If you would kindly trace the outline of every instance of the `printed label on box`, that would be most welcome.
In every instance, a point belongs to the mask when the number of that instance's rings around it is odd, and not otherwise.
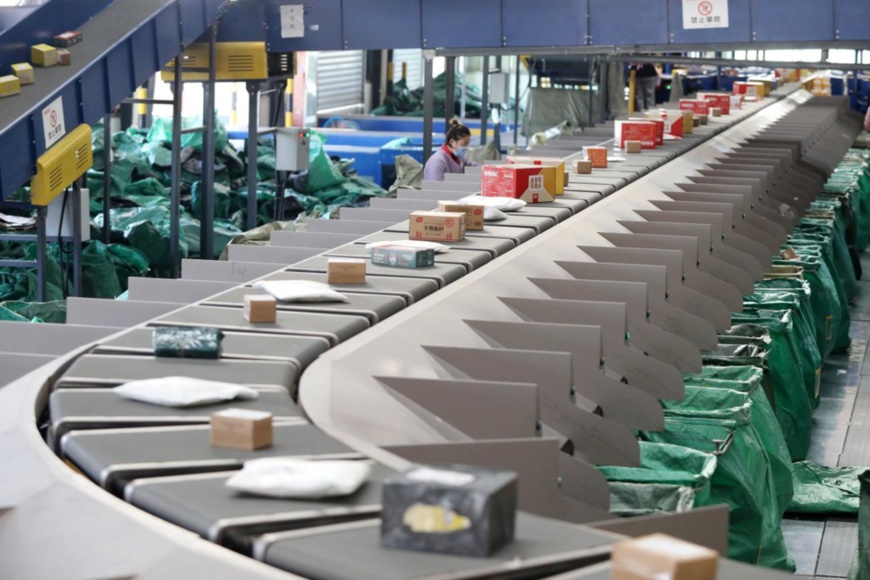
[[[700,94],[699,92],[698,97],[711,102],[713,107],[717,107],[721,109],[723,115],[730,115],[731,103],[731,96],[726,94],[706,93]]]
[[[681,99],[679,103],[681,110],[689,110],[698,115],[709,115],[710,104],[708,101],[701,99]]]
[[[656,149],[658,128],[653,120],[631,120],[627,121],[617,120],[615,123],[615,146],[620,149],[624,149],[626,141],[639,141],[644,149]]]

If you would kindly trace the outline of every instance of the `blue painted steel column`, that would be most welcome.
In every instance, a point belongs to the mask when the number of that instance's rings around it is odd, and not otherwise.
[[[519,131],[520,98],[520,81],[521,59],[520,55],[517,55],[515,61],[515,89],[514,93],[515,97],[514,118],[514,146],[516,146],[518,141]]]
[[[171,262],[170,271],[171,278],[176,279],[180,277],[180,199],[181,177],[181,163],[180,159],[181,149],[182,114],[182,98],[183,86],[182,73],[183,61],[182,52],[176,56],[174,64],[175,76],[173,83],[173,107],[171,156],[171,193],[170,216],[170,258]]]
[[[258,204],[257,200],[258,165],[258,110],[260,83],[255,81],[249,81],[246,85],[249,97],[248,106],[249,110],[248,121],[247,161],[248,165],[248,172],[247,176],[248,184],[247,217],[247,229],[252,231],[256,226]]]
[[[483,59],[481,106],[481,128],[480,145],[483,146],[487,144],[488,138],[489,112],[489,86],[490,60],[490,56],[484,56]]]
[[[446,57],[445,78],[445,99],[444,103],[445,107],[445,128],[449,126],[450,121],[455,117],[455,98],[456,76],[456,57]]]
[[[112,150],[113,146],[111,130],[111,114],[107,113],[102,121],[104,125],[103,130],[104,148],[103,153],[103,213],[103,238],[106,245],[110,244],[111,238],[110,210],[111,206],[111,198],[110,200],[111,187]]]
[[[431,157],[433,148],[432,135],[434,127],[434,119],[433,66],[433,62],[432,55],[424,55],[424,94],[423,103],[424,107],[423,130],[423,153],[424,163]]]
[[[216,54],[216,45],[217,25],[210,27],[208,32],[209,52],[209,61],[208,82],[203,84],[204,97],[203,110],[204,117],[202,143],[201,208],[200,259],[210,260],[214,259],[214,248],[213,244],[214,230],[214,189],[215,139],[214,135],[215,121]]]

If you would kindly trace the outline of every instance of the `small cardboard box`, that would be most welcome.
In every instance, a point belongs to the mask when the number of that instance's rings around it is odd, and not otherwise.
[[[690,134],[694,133],[695,121],[694,111],[681,111],[682,116],[683,120],[683,131],[684,135]]]
[[[556,176],[554,195],[563,195],[565,184],[564,176],[565,172],[565,164],[562,159],[546,158],[514,157],[507,157],[511,163],[521,165],[538,165],[556,168]]]
[[[362,259],[344,258],[329,258],[327,262],[327,284],[366,284],[366,261]]]
[[[592,162],[592,167],[598,169],[603,169],[608,167],[608,151],[606,147],[586,147],[584,149],[588,160]]]
[[[620,541],[614,545],[611,557],[613,580],[635,580],[639,578],[668,578],[668,580],[716,580],[719,557],[716,551],[662,534],[651,535]]]
[[[434,258],[435,254],[434,249],[430,249],[401,246],[398,241],[396,245],[382,246],[373,248],[371,258],[373,264],[382,266],[399,268],[414,269],[434,266]]]
[[[642,152],[642,143],[639,141],[625,141],[625,149],[627,153],[632,154],[638,154]]]
[[[249,294],[244,296],[244,316],[247,321],[251,323],[275,323],[277,316],[277,301],[274,297],[264,294]]]
[[[18,77],[14,75],[8,75],[0,77],[0,97],[5,97],[15,95],[20,93],[20,82]]]
[[[487,197],[508,197],[521,199],[529,203],[537,203],[550,202],[554,200],[556,179],[556,167],[528,165],[490,165],[484,167],[482,171],[482,196]]]
[[[39,44],[31,47],[31,58],[32,64],[42,67],[49,67],[56,66],[58,62],[57,52],[56,48],[46,44]]]
[[[53,43],[55,47],[64,48],[77,44],[82,41],[82,34],[77,31],[68,31],[53,37]]]
[[[710,110],[710,116],[714,118],[717,118],[722,117],[723,113],[722,109],[718,107],[711,107]]]
[[[29,63],[16,63],[11,66],[14,75],[18,77],[21,85],[26,85],[33,84],[35,81],[34,71],[32,67]]]
[[[591,161],[587,160],[580,160],[574,162],[574,172],[578,174],[591,174],[593,169]]]
[[[633,120],[652,123],[656,125],[655,142],[656,147],[664,144],[665,124],[660,114],[654,114],[653,116],[647,115],[643,117],[632,117],[628,120]]]
[[[69,50],[63,49],[58,49],[57,52],[58,61],[58,65],[63,66],[69,66],[71,63],[71,54]]]
[[[680,110],[688,110],[692,111],[697,115],[709,115],[710,102],[704,99],[681,99],[679,102]]]
[[[221,447],[251,451],[269,447],[273,445],[273,431],[272,414],[264,411],[231,408],[212,414],[210,418],[210,442],[212,446]]]
[[[465,231],[480,231],[484,229],[484,207],[481,205],[477,205],[469,203],[462,203],[455,201],[438,201],[438,211],[449,213],[465,213]]]
[[[700,114],[702,115],[698,115],[698,117],[700,125],[705,126],[703,125],[708,125],[709,121],[709,114]]]
[[[617,120],[614,124],[615,148],[624,149],[627,141],[636,141],[641,143],[642,148],[649,149],[656,149],[658,128],[652,120]]]
[[[721,109],[721,115],[730,115],[731,103],[731,99],[729,94],[719,93],[698,93],[697,97],[700,99],[704,99],[710,102],[712,107],[717,107]]]
[[[664,124],[664,134],[670,135],[676,137],[682,138],[684,134],[684,127],[683,112],[674,110],[660,110],[658,113]],[[648,115],[653,115],[657,113],[648,113]]]
[[[410,224],[409,239],[443,242],[460,241],[465,238],[465,212],[457,212],[415,211],[410,214],[409,220]]]
[[[497,471],[468,466],[446,465],[442,466],[420,466],[385,479],[382,484],[381,545],[386,548],[413,550],[476,557],[488,557],[514,539],[518,497],[517,474],[509,471]]]

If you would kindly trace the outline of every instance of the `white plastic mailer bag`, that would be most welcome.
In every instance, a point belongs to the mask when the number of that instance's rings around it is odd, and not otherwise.
[[[365,246],[366,250],[370,251],[376,248],[390,246],[396,246],[417,249],[422,249],[426,250],[431,249],[437,254],[442,253],[448,253],[449,247],[439,243],[419,240],[397,240],[395,241],[388,241],[374,242],[370,243]]]
[[[243,469],[227,480],[226,486],[235,490],[256,495],[284,499],[316,499],[345,496],[353,494],[366,482],[371,470],[370,465],[363,461],[323,461],[276,457],[251,460],[244,463]]]
[[[235,400],[246,400],[258,398],[258,392],[254,389],[234,384],[180,376],[166,377],[128,382],[113,389],[115,393],[124,398],[166,407],[178,408],[199,406],[219,403]]]
[[[507,219],[507,214],[493,207],[484,207],[484,222],[501,221]]]
[[[517,211],[524,208],[527,204],[524,200],[508,197],[486,197],[475,195],[461,199],[460,202],[468,204],[483,205],[484,207],[493,208],[503,212],[510,212]]]
[[[282,280],[278,281],[258,281],[252,287],[262,290],[281,302],[310,303],[333,302],[344,302],[348,300],[345,295],[332,289],[326,284],[320,282],[304,280]]]

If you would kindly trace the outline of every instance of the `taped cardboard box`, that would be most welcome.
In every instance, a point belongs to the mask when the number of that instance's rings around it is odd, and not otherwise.
[[[58,65],[63,66],[69,66],[71,63],[71,54],[69,50],[63,49],[58,49],[57,52],[58,61]]]
[[[624,149],[627,141],[639,141],[644,149],[655,149],[656,145],[658,128],[654,122],[645,119],[643,120],[618,120],[614,122],[614,133],[615,147],[619,149]]]
[[[33,84],[35,81],[34,71],[32,67],[29,63],[16,63],[11,66],[14,75],[18,77],[20,85],[26,85]]]
[[[680,111],[682,118],[682,129],[684,135],[693,134],[695,125],[695,119],[694,112],[688,110]]]
[[[450,213],[465,213],[465,231],[480,231],[484,229],[484,206],[470,203],[462,203],[455,201],[438,201],[438,211]]]
[[[698,93],[698,98],[707,100],[711,103],[711,107],[717,107],[721,109],[721,115],[730,115],[731,110],[731,95],[720,93]]]
[[[327,284],[366,284],[366,261],[361,259],[345,258],[329,258],[327,262]]]
[[[635,117],[630,117],[631,120],[650,122],[656,126],[655,141],[656,147],[664,145],[665,124],[660,115],[654,114],[653,116]]]
[[[465,239],[465,212],[414,211],[410,214],[409,221],[410,228],[408,237],[413,240],[421,240],[442,242],[459,241]]]
[[[554,193],[557,195],[563,195],[566,182],[564,178],[565,172],[565,164],[562,159],[554,158],[513,157],[512,156],[507,158],[511,164],[526,165],[539,165],[556,168],[556,176],[555,189]]]
[[[613,580],[629,580],[666,578],[670,580],[716,580],[719,557],[716,551],[662,534],[650,535],[618,542],[614,545],[611,557]]]
[[[277,316],[277,301],[274,297],[264,294],[249,294],[244,296],[244,307],[243,314],[245,319],[251,323],[275,323]]]
[[[46,44],[39,44],[31,47],[31,60],[32,64],[42,67],[50,67],[55,66],[58,64],[56,48]]]
[[[221,447],[251,451],[271,447],[273,443],[273,431],[272,414],[267,412],[244,409],[228,409],[210,415],[210,442],[212,446]]]
[[[608,167],[608,149],[605,147],[585,147],[584,151],[587,158],[591,162],[594,169],[604,169]]]
[[[503,165],[495,166],[491,165],[483,167],[482,174],[482,196],[487,197],[509,197],[523,200],[529,203],[540,203],[554,201],[555,195],[556,173],[556,167],[528,165]]]
[[[714,118],[718,118],[722,117],[723,113],[722,109],[718,107],[711,107],[710,110],[710,116]]]
[[[19,94],[20,92],[20,82],[18,77],[14,75],[8,75],[0,77],[0,97],[6,97]]]
[[[574,162],[573,170],[577,174],[591,174],[593,169],[592,162],[588,160],[579,160]]]
[[[704,99],[681,99],[679,103],[680,110],[689,110],[695,113],[695,115],[708,115],[709,113],[710,103]]]
[[[648,119],[659,120],[663,121],[663,131],[662,140],[664,140],[664,135],[670,135],[676,137],[682,137],[684,133],[683,128],[683,116],[681,111],[661,109],[657,111],[648,111],[645,114]]]

